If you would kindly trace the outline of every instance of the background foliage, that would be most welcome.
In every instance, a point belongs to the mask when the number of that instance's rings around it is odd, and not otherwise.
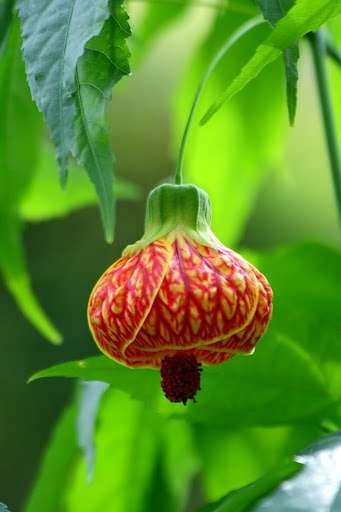
[[[12,511],[45,512],[125,512],[202,510],[237,511],[289,510],[297,502],[303,510],[336,511],[339,506],[341,471],[336,471],[327,500],[322,476],[331,471],[323,462],[327,453],[334,468],[340,466],[340,434],[322,435],[340,428],[340,305],[341,257],[333,194],[325,154],[307,44],[302,36],[326,23],[337,45],[341,31],[339,3],[329,0],[283,2],[281,12],[269,9],[275,2],[240,0],[202,5],[196,0],[180,3],[103,0],[99,2],[46,0],[18,2],[19,20],[11,0],[0,1],[0,262],[4,284],[36,331],[19,315],[6,291],[1,288],[2,354],[1,362],[2,424],[0,430],[0,497]],[[247,20],[262,13],[268,22],[252,30],[228,52],[208,82],[191,135],[185,161],[186,178],[208,190],[214,205],[214,229],[225,243],[240,246],[268,277],[275,291],[275,311],[271,327],[252,358],[237,357],[225,365],[205,369],[199,403],[184,407],[171,405],[160,395],[158,374],[148,370],[130,371],[98,355],[88,333],[84,316],[88,293],[98,274],[116,258],[124,246],[141,235],[145,191],[173,173],[177,148],[197,85],[218,47]],[[340,127],[340,68],[333,62],[329,64],[337,123]],[[115,246],[105,245],[94,208],[97,193],[106,240],[112,239],[114,203],[118,200]],[[35,370],[52,365],[35,377],[77,377],[89,384],[47,378],[26,387],[25,381]],[[58,329],[52,323],[33,292],[28,267],[38,294]],[[210,115],[221,108],[204,127],[198,124],[211,105]],[[57,348],[40,342],[39,336],[59,345],[64,334],[65,344]],[[298,95],[296,124],[290,133],[288,125],[294,118]],[[134,75],[115,85],[132,67]],[[280,482],[291,479],[290,493]],[[306,500],[314,488],[313,502]],[[112,129],[110,142],[107,119]],[[108,109],[114,84],[114,98]]]

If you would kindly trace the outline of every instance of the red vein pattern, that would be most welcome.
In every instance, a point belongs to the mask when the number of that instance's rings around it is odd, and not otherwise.
[[[204,246],[180,233],[164,238],[131,255],[123,257],[108,269],[96,285],[90,297],[88,311],[89,325],[98,346],[106,355],[130,367],[145,367],[160,368],[164,356],[172,356],[180,351],[194,355],[199,363],[214,364],[224,362],[236,353],[249,353],[253,351],[256,343],[265,331],[270,319],[272,294],[271,289],[265,277],[236,253],[218,244],[216,249]]]

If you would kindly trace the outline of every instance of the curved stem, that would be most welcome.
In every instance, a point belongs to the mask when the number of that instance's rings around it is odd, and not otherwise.
[[[332,177],[338,212],[339,220],[341,225],[341,162],[337,137],[337,133],[334,118],[330,91],[328,81],[325,61],[327,51],[323,32],[320,30],[309,34],[309,39],[312,49],[315,73],[318,90],[326,140]]]
[[[260,15],[249,20],[243,24],[234,32],[229,36],[227,40],[220,48],[214,56],[209,65],[197,88],[191,108],[185,127],[180,146],[175,175],[175,184],[181,184],[183,179],[183,168],[185,151],[187,144],[190,132],[197,109],[200,100],[205,86],[214,70],[231,47],[238,42],[240,38],[255,27],[266,22]]]

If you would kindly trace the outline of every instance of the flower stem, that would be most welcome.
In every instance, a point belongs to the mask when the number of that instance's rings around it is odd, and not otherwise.
[[[323,32],[320,30],[309,34],[309,40],[311,44],[313,59],[322,115],[330,165],[340,224],[341,224],[341,162],[336,129],[333,113],[331,97],[327,76],[326,63],[327,50]]]
[[[213,57],[208,67],[197,88],[182,138],[178,158],[175,175],[175,184],[181,184],[183,180],[183,171],[184,157],[189,135],[197,108],[205,86],[213,72],[231,47],[239,41],[239,39],[252,29],[257,26],[265,22],[260,15],[249,20],[243,24],[234,32],[229,36],[225,43],[224,43]]]

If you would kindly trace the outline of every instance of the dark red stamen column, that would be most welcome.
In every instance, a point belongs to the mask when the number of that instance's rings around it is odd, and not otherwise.
[[[166,397],[173,402],[181,402],[185,405],[188,400],[193,400],[197,392],[200,388],[201,365],[192,354],[180,353],[173,356],[167,356],[162,360],[160,373],[161,375],[161,386]]]

